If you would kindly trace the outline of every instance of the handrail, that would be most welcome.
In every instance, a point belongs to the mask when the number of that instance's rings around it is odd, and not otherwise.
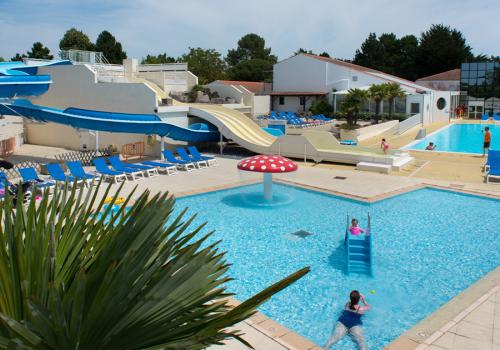
[[[374,273],[373,272],[373,259],[372,244],[372,240],[371,221],[371,217],[369,211],[368,213],[367,234],[368,235],[366,235],[369,241],[369,245],[370,263],[370,274]]]
[[[346,255],[345,253],[346,261],[346,273],[349,274],[349,250],[350,246],[349,241],[350,240],[349,236],[349,216],[347,213],[346,218],[346,222],[345,241],[345,245]]]

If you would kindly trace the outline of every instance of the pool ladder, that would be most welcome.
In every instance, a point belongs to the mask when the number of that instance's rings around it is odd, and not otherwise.
[[[372,264],[373,260],[372,255],[372,240],[371,221],[370,214],[368,214],[366,233],[356,236],[349,233],[349,215],[347,215],[347,221],[345,237],[346,270],[347,274],[354,273],[372,276],[373,272]]]

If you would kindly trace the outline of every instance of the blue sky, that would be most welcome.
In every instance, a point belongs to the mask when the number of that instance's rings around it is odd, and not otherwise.
[[[327,51],[334,57],[351,58],[369,32],[393,32],[399,36],[411,33],[418,35],[434,23],[444,23],[462,31],[476,54],[481,53],[500,55],[500,31],[498,27],[498,15],[500,11],[500,1],[496,0],[390,0],[311,0],[307,1],[301,0],[152,0],[0,0],[0,56],[10,58],[17,52],[23,53],[30,49],[33,41],[41,41],[56,53],[58,49],[58,42],[65,31],[73,26],[84,31],[94,41],[101,30],[108,30],[121,41],[129,57],[142,57],[149,53],[155,54],[165,52],[176,57],[191,47],[215,48],[225,55],[228,49],[235,47],[238,39],[246,33],[254,32],[264,37],[280,59],[290,56],[292,52],[301,47],[318,52]]]

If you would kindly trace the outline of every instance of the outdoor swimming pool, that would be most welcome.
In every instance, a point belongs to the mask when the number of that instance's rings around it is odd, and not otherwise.
[[[364,319],[368,349],[380,349],[497,266],[500,259],[500,229],[500,201],[434,189],[422,189],[370,204],[275,183],[275,191],[294,199],[290,204],[276,208],[241,208],[240,194],[262,190],[262,185],[253,185],[181,198],[177,200],[176,212],[189,206],[188,214],[200,213],[194,224],[209,221],[206,230],[216,230],[212,240],[222,239],[221,248],[228,252],[226,258],[232,265],[230,275],[236,279],[229,284],[238,299],[244,299],[303,266],[311,266],[311,272],[301,280],[274,297],[259,309],[265,314],[320,345],[327,339],[338,315],[352,289],[360,289],[374,308]],[[363,227],[368,211],[371,215],[374,256],[374,277],[344,274],[344,236],[347,213],[358,218]],[[356,349],[350,339],[346,338],[332,349]],[[312,234],[303,238],[289,234],[301,230]]]
[[[492,138],[491,149],[500,149],[500,125],[480,124],[453,124],[448,127],[442,129],[426,137],[420,141],[410,145],[404,148],[418,150],[424,150],[429,143],[432,142],[437,146],[436,151],[470,153],[482,154],[483,150],[483,131],[486,126],[488,126],[492,134]]]

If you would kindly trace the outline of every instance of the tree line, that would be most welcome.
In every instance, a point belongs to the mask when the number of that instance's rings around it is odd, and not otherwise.
[[[356,52],[353,60],[337,58],[341,60],[353,63],[411,80],[453,69],[458,68],[462,62],[494,60],[500,62],[500,56],[489,56],[484,54],[474,55],[463,34],[458,30],[441,24],[433,25],[418,38],[414,35],[406,35],[399,38],[393,33],[384,33],[379,36],[375,33],[370,33]],[[169,56],[166,52],[157,54],[148,53],[142,60],[142,64],[159,64],[181,62],[187,63],[190,71],[198,76],[200,84],[206,84],[214,80],[222,79],[272,82],[272,69],[278,58],[272,52],[271,47],[266,46],[265,38],[251,32],[241,38],[234,49],[229,49],[225,56],[215,49],[196,47],[189,47],[187,52],[177,57]],[[100,33],[95,43],[90,40],[89,36],[75,28],[71,28],[63,36],[58,46],[62,50],[73,49],[102,52],[110,63],[120,64],[127,55],[121,44],[110,32],[105,30]],[[35,42],[31,50],[24,54],[17,53],[11,60],[16,61],[28,57],[43,59],[53,59],[49,49],[40,42]],[[299,48],[291,56],[302,53],[316,54],[311,50]],[[328,52],[324,51],[316,55],[326,57],[331,57]]]

